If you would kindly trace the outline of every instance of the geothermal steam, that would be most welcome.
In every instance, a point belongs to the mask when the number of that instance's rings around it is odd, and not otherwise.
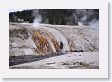
[[[39,10],[34,10],[33,13],[34,20],[33,21],[33,25],[34,29],[31,34],[32,36],[32,38],[36,46],[36,48],[35,49],[38,54],[42,55],[55,53],[59,52],[74,51],[82,51],[80,50],[85,51],[92,50],[95,48],[90,45],[92,45],[95,43],[91,44],[90,43],[91,37],[89,37],[86,39],[84,38],[86,37],[85,35],[87,35],[83,33],[86,33],[82,31],[81,33],[80,30],[77,30],[78,28],[74,30],[73,31],[68,29],[65,26],[63,30],[61,29],[60,31],[60,27],[56,29],[57,28],[53,28],[49,26],[50,27],[46,26],[48,27],[44,26],[39,26],[40,22],[41,24],[42,17],[39,13]],[[78,26],[85,26],[82,24],[86,21],[87,17],[85,13],[84,17],[83,15],[78,22]],[[98,20],[92,20],[92,22],[89,22],[89,25],[93,27],[98,27],[97,24],[99,24],[95,22]],[[93,35],[91,33],[87,33],[92,35],[89,36],[94,36],[94,32]],[[84,34],[85,37],[81,37],[83,36],[81,35]],[[79,31],[77,35],[76,32],[78,31]],[[67,33],[69,33],[69,37],[68,35]],[[65,30],[66,32],[66,33],[64,32]],[[77,42],[79,43],[76,43]]]
[[[32,14],[34,18],[33,23],[33,27],[35,27],[39,26],[40,22],[41,24],[42,17],[39,13],[39,11],[37,10],[33,10],[33,13]]]
[[[42,17],[39,13],[39,11],[38,10],[34,10],[32,14],[34,18],[33,23],[33,27],[35,28],[32,32],[32,38],[36,46],[36,49],[34,50],[38,51],[36,52],[42,55],[50,53],[55,53],[60,51],[59,43],[58,42],[54,36],[48,31],[48,32],[43,28],[45,27],[40,27],[39,24],[41,23]]]

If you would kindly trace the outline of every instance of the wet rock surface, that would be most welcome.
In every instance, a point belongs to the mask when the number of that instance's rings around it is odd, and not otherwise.
[[[44,56],[45,57],[40,57],[40,60],[38,60],[39,58],[36,59],[36,61],[24,63],[23,64],[13,65],[9,67],[12,69],[28,69],[26,68],[31,69],[98,69],[99,67],[99,61],[98,52],[70,52],[72,53],[68,53],[59,55],[50,56],[46,57]],[[33,60],[32,57],[31,60]],[[81,56],[78,55],[80,54]]]
[[[41,24],[37,27],[32,27],[32,24],[28,23],[24,24],[25,23],[10,23],[9,26],[9,64],[11,69],[36,69],[34,68],[39,69],[45,69],[49,68],[53,69],[57,68],[73,69],[78,68],[78,69],[82,68],[86,69],[98,69],[99,67],[99,58],[98,60],[99,54],[98,55],[99,50],[99,38],[98,31],[91,28],[87,26],[77,27],[79,26],[61,25],[53,25]],[[50,57],[52,62],[47,62],[45,61],[50,60]],[[54,61],[53,60],[54,58],[58,59]],[[73,58],[71,57],[72,55],[74,60],[70,60]],[[44,62],[45,64],[41,63]],[[76,55],[73,54],[76,53]],[[65,57],[62,56],[66,55],[65,56]],[[82,53],[87,53],[85,54]],[[78,61],[75,60],[77,59]],[[90,60],[95,60],[93,61]],[[93,55],[91,55],[92,53]],[[88,54],[88,58],[87,56]],[[94,55],[94,57],[92,56]],[[95,58],[97,59],[94,59]],[[62,61],[63,60],[65,61]]]

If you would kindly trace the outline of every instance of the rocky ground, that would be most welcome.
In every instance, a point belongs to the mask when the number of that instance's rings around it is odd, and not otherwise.
[[[10,69],[56,69],[80,69],[98,69],[99,67],[99,39],[98,30],[90,28],[89,26],[79,26],[61,25],[57,25],[41,24],[38,26],[37,27],[33,27],[31,23],[10,23],[9,26],[9,65]],[[63,49],[60,49],[59,45],[61,41],[63,44]],[[36,36],[31,36],[34,35]],[[38,32],[37,30],[38,28]]]

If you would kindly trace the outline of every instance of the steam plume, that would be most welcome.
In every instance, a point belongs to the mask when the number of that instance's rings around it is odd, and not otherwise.
[[[34,18],[33,23],[33,27],[35,27],[39,26],[40,22],[41,24],[42,17],[39,13],[39,10],[33,10],[33,14],[32,14]]]

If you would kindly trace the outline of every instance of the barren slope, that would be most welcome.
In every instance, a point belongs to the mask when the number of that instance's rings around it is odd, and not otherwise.
[[[41,24],[35,28],[31,26],[33,25],[29,23],[20,24],[18,23],[10,23],[9,28],[9,44],[10,46],[9,51],[10,59],[9,64],[10,62],[10,68],[22,68],[20,69],[27,68],[98,68],[99,59],[98,58],[99,52],[98,54],[99,48],[99,38],[98,31],[93,29],[88,26],[79,26],[61,25],[55,25]],[[62,42],[62,46],[61,44]]]

